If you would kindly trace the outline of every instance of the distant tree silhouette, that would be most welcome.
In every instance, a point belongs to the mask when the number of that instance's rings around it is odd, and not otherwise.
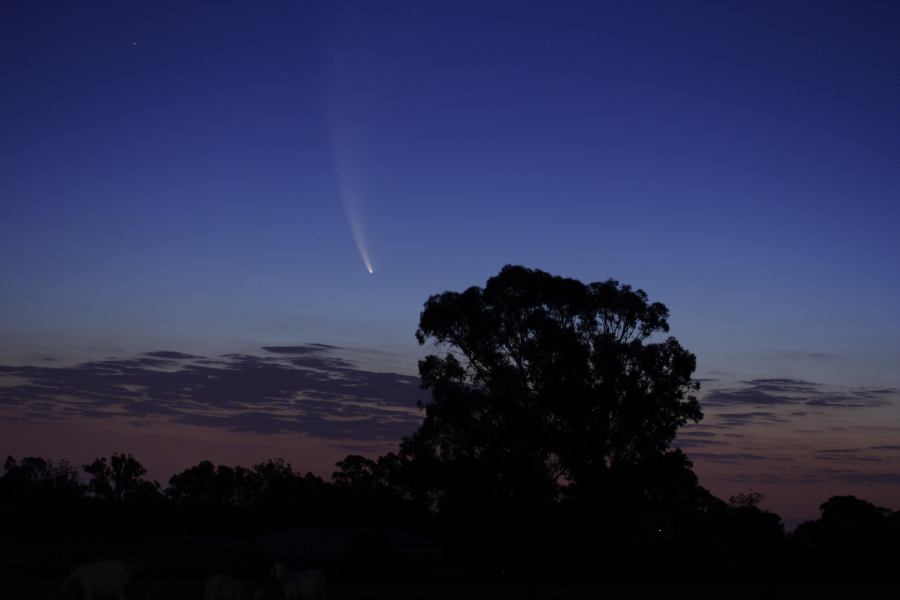
[[[332,480],[337,486],[362,493],[372,493],[379,489],[386,487],[387,483],[386,479],[387,475],[377,461],[369,459],[360,455],[350,455],[336,464],[337,469],[332,476]]]
[[[851,495],[832,497],[820,506],[821,518],[801,524],[793,534],[793,541],[800,545],[797,555],[809,557],[810,567],[820,579],[851,581],[893,581],[894,585],[900,585],[900,573],[896,568],[900,538],[900,530],[897,526],[896,513]]]
[[[820,505],[821,515],[819,520],[802,524],[797,530],[796,536],[814,545],[840,547],[845,549],[861,545],[870,547],[886,543],[900,534],[895,525],[895,517],[891,510],[878,506],[849,494],[848,496],[835,496]]]
[[[402,487],[394,480],[399,473],[397,454],[391,453],[374,460],[358,455],[350,455],[336,464],[337,470],[333,473],[332,480],[336,494],[343,504],[341,521],[352,524],[375,526],[404,527],[408,526],[415,527],[427,521],[429,516],[421,504],[417,504],[402,496]]]
[[[285,497],[296,494],[300,486],[299,479],[293,470],[291,464],[279,458],[268,460],[253,466],[253,483],[258,501],[263,502]]]
[[[291,464],[279,458],[273,458],[247,468],[242,467],[214,466],[210,461],[204,461],[171,477],[165,495],[179,510],[179,514],[188,516],[188,526],[196,530],[228,529],[232,533],[267,530],[335,521],[339,516],[334,513],[333,486],[312,473],[301,474],[293,470]]]
[[[308,505],[315,501],[324,483],[321,478],[310,473],[302,475],[293,471],[291,464],[286,462],[281,458],[267,460],[252,467],[253,477],[249,480],[253,488],[253,492],[251,501],[255,507],[270,510],[288,509],[302,505]]]
[[[411,493],[441,512],[488,523],[517,522],[542,513],[562,498],[593,512],[602,504],[624,510],[646,496],[655,469],[691,469],[685,458],[663,461],[680,425],[703,418],[694,395],[699,383],[692,379],[696,358],[671,337],[655,339],[669,330],[665,305],[649,302],[646,293],[613,280],[587,284],[519,266],[506,266],[483,287],[474,286],[461,293],[447,291],[427,299],[416,334],[419,343],[433,342],[449,351],[444,356],[430,355],[418,363],[423,387],[433,392],[422,427],[402,443],[399,454]]]
[[[739,493],[729,498],[729,502],[733,508],[756,508],[764,498],[763,494],[749,490],[745,493]]]
[[[849,495],[847,496],[835,496],[823,503],[820,507],[822,513],[821,521],[831,527],[848,531],[875,533],[890,530],[892,513],[889,509],[877,506],[867,501]]]
[[[209,461],[203,461],[197,465],[171,477],[165,494],[177,504],[211,508],[236,508],[248,506],[255,491],[253,483],[254,473],[244,467],[215,466]]]
[[[294,471],[287,462],[275,458],[247,468],[217,466],[206,460],[172,477],[165,495],[157,494],[137,459],[122,453],[87,465],[93,486],[88,499],[71,465],[39,458],[7,459],[0,483],[0,509],[7,516],[0,542],[5,597],[28,598],[82,596],[85,584],[56,586],[72,565],[92,563],[95,553],[115,555],[127,547],[131,561],[144,567],[129,587],[127,598],[194,598],[207,574],[220,567],[236,576],[263,575],[270,569],[273,553],[298,551],[293,560],[321,561],[338,579],[356,585],[373,583],[402,596],[394,584],[447,582],[448,578],[476,589],[521,591],[521,581],[551,591],[562,582],[596,592],[595,585],[696,583],[698,556],[704,561],[703,581],[714,585],[736,582],[770,585],[788,583],[822,587],[840,584],[898,588],[900,573],[896,568],[900,543],[900,514],[851,496],[836,496],[821,504],[822,518],[801,525],[793,535],[785,536],[780,517],[761,508],[762,495],[751,490],[722,501],[699,486],[685,454],[673,449],[609,470],[610,499],[597,504],[630,533],[630,539],[600,543],[596,532],[555,526],[561,521],[584,529],[583,516],[567,500],[566,482],[562,482],[550,527],[536,527],[519,506],[509,529],[489,531],[469,526],[488,524],[479,505],[462,503],[473,496],[446,494],[456,505],[435,499],[441,509],[436,520],[403,495],[417,479],[439,488],[462,480],[446,482],[442,463],[429,463],[398,453],[371,459],[354,454],[339,462],[331,483]],[[246,542],[264,538],[265,549]]]
[[[763,509],[759,506],[764,499],[764,494],[750,490],[730,497],[729,502],[731,509],[726,520],[719,523],[727,539],[735,543],[760,545],[780,542],[784,535],[784,526],[780,517],[774,513]]]
[[[105,457],[97,458],[91,463],[83,466],[83,469],[90,477],[87,487],[89,493],[96,499],[111,501],[138,502],[148,501],[159,495],[160,486],[157,482],[144,479],[146,468],[130,454],[114,453],[109,459]]]
[[[82,497],[84,490],[78,479],[77,471],[65,460],[58,463],[38,457],[25,457],[20,462],[11,456],[6,459],[4,466],[4,474],[0,481],[0,498],[24,500],[47,499],[51,498],[63,502],[70,501]]]

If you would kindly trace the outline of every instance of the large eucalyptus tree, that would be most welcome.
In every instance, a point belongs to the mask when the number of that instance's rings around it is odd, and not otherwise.
[[[417,487],[437,509],[459,513],[476,512],[484,518],[511,518],[565,498],[594,498],[630,486],[637,495],[654,494],[653,483],[646,479],[666,465],[669,481],[680,468],[694,486],[696,482],[682,453],[669,449],[680,425],[703,418],[696,398],[695,357],[669,336],[668,310],[663,304],[649,301],[646,292],[612,280],[587,284],[519,266],[506,266],[483,287],[473,286],[461,293],[448,291],[427,299],[416,334],[420,344],[432,343],[443,355],[431,354],[418,363],[422,385],[432,393],[421,428],[402,443],[400,454]]]

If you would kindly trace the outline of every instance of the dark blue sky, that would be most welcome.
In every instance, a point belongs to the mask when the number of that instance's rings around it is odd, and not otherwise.
[[[645,289],[672,309],[673,333],[698,356],[700,375],[729,385],[764,378],[798,378],[836,386],[900,387],[900,6],[894,2],[365,2],[205,3],[163,2],[56,3],[13,1],[0,5],[0,337],[4,362],[20,364],[45,355],[77,360],[165,348],[189,352],[247,351],[265,344],[323,342],[369,351],[370,366],[412,373],[419,352],[412,337],[423,301],[432,293],[481,283],[508,262],[593,281],[612,277]],[[375,268],[370,276],[358,252],[353,226]]]

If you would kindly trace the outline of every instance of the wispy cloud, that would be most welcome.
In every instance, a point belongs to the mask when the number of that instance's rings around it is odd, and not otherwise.
[[[720,413],[716,415],[716,418],[724,422],[728,425],[745,424],[743,423],[756,422],[783,423],[787,420],[775,412],[769,411],[752,411],[748,412],[742,412]]]
[[[62,419],[74,417],[125,418],[136,424],[170,422],[256,433],[295,432],[330,439],[350,439],[365,442],[395,440],[414,431],[423,418],[416,403],[425,398],[417,377],[367,370],[340,356],[340,348],[318,344],[295,346],[264,346],[265,355],[231,354],[215,357],[201,357],[165,349],[134,356],[88,362],[66,367],[34,366],[12,367],[0,365],[0,403],[16,411],[26,419]]]
[[[702,399],[702,405],[709,407],[723,407],[746,406],[763,407],[804,405],[814,407],[872,408],[891,404],[900,394],[900,390],[893,388],[839,388],[799,379],[772,378],[741,381],[738,386],[711,390]]]
[[[823,470],[824,475],[832,479],[853,484],[900,484],[900,472],[863,472],[851,470]]]
[[[720,441],[709,439],[685,439],[679,438],[674,442],[674,446],[683,449],[708,447],[709,446],[718,446],[725,445],[725,443]],[[694,456],[693,452],[691,456]]]
[[[816,452],[816,459],[830,462],[841,463],[852,463],[856,462],[871,463],[893,463],[900,462],[900,446],[896,445],[879,445],[875,446],[840,448],[823,449]]]
[[[764,455],[745,452],[692,452],[689,457],[693,460],[704,460],[709,462],[713,462],[733,464],[742,464],[751,461],[763,461],[772,460],[772,457]]]

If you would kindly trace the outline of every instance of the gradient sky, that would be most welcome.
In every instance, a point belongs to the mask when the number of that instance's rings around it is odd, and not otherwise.
[[[389,448],[415,422],[368,411],[373,430],[274,426],[266,419],[231,422],[190,419],[124,406],[139,394],[156,409],[178,395],[147,382],[147,371],[206,377],[209,367],[239,374],[242,397],[193,399],[209,414],[268,399],[267,410],[302,421],[310,415],[248,375],[258,360],[275,370],[316,369],[297,357],[328,357],[328,368],[358,382],[340,398],[365,397],[364,406],[408,414],[413,398],[394,399],[378,374],[413,375],[421,350],[412,338],[423,302],[432,293],[482,284],[508,262],[591,281],[614,277],[669,305],[673,334],[697,356],[707,418],[680,438],[704,484],[723,497],[752,487],[786,518],[812,517],[831,494],[852,493],[900,509],[900,27],[897,2],[269,2],[127,2],[55,3],[14,0],[0,4],[0,360],[0,453],[81,460],[118,450],[135,452],[162,478],[203,458],[243,464],[278,453],[325,475],[349,447],[371,452]],[[285,382],[309,393],[333,393],[294,373]],[[109,383],[103,363],[135,378]],[[359,253],[359,241],[375,269],[370,276]],[[166,350],[192,356],[141,354]]]

